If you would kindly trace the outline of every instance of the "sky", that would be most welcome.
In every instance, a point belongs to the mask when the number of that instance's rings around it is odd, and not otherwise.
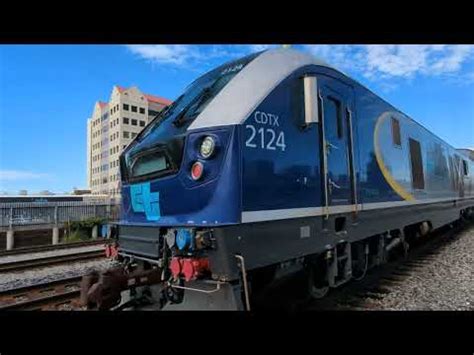
[[[273,45],[0,45],[0,193],[16,194],[22,188],[31,193],[47,190],[58,193],[69,192],[74,188],[87,188],[86,171],[87,120],[92,114],[95,101],[108,101],[114,84],[126,87],[136,85],[144,92],[174,100],[191,81],[205,72],[222,63]],[[352,77],[455,147],[474,148],[474,45],[292,45],[293,48],[311,53]]]

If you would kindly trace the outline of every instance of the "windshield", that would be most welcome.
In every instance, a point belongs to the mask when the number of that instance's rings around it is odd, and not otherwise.
[[[180,119],[175,125],[183,125],[188,126],[204,109],[212,100],[236,74],[241,70],[260,53],[256,53],[221,66],[213,70],[202,76],[190,84],[185,90],[184,94],[180,95],[171,105],[155,118],[139,136],[137,140],[142,140],[157,129],[161,125],[166,121]]]
[[[154,175],[164,175],[177,171],[181,161],[184,136],[187,128],[221,90],[249,63],[261,53],[256,53],[223,65],[205,74],[190,84],[185,90],[172,104],[157,115],[154,119],[136,138],[124,152],[122,162],[125,166],[123,170],[130,179],[142,177],[150,178]],[[147,154],[159,154],[166,155],[166,159],[162,157],[147,157]]]

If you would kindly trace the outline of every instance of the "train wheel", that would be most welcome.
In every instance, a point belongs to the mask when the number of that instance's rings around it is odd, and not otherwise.
[[[326,296],[329,291],[329,286],[327,282],[326,272],[326,268],[319,268],[318,265],[310,265],[308,272],[308,291],[311,298],[316,299],[320,299]]]

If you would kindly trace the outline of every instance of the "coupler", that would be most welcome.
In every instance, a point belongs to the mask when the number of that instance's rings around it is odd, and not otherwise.
[[[100,273],[96,271],[84,276],[81,282],[81,295],[80,299],[81,305],[86,307],[89,310],[109,310],[118,305],[121,301],[121,293],[126,290],[142,286],[157,284],[163,282],[162,277],[162,268],[157,268],[146,270],[136,270],[129,272],[122,266],[109,269]]]

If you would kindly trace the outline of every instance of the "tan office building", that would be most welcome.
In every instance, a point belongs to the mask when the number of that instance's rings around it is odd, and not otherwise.
[[[99,101],[95,104],[92,117],[88,119],[87,126],[87,175],[88,185],[93,194],[106,194],[112,197],[120,197],[119,183],[120,179],[119,164],[119,155],[123,150],[136,136],[162,109],[170,104],[170,100],[152,95],[142,93],[137,87],[124,88],[119,86],[114,86],[108,103]]]

